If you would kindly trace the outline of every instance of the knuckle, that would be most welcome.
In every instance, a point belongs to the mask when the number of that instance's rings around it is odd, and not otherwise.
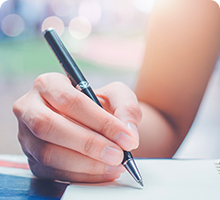
[[[20,103],[19,104],[20,100],[17,100],[13,105],[13,112],[17,117],[21,114]]]
[[[46,74],[41,74],[41,75],[37,77],[34,83],[33,88],[37,88],[37,89],[41,88],[45,88],[46,87],[46,83],[48,79],[48,76],[50,75]]]
[[[52,73],[46,73],[39,75],[36,79],[34,83],[34,87],[36,87],[45,88],[50,82],[53,83],[57,83],[59,78],[60,80],[63,75],[64,77],[64,75],[54,72]]]
[[[73,89],[73,92],[65,91],[64,91],[58,95],[57,102],[59,102],[59,106],[61,110],[67,110],[74,107],[74,110],[77,111],[77,109],[81,106],[82,102],[80,100],[80,95],[78,91],[74,91]]]
[[[139,104],[133,101],[126,101],[125,103],[124,101],[123,107],[124,105],[124,109],[127,115],[133,119],[135,119],[135,121],[140,122],[141,118],[142,118],[142,114]]]
[[[99,129],[99,132],[103,135],[108,136],[109,133],[113,133],[114,124],[115,124],[113,119],[109,118],[102,118],[102,123]]]
[[[94,149],[96,149],[94,147],[96,146],[95,141],[95,137],[94,136],[90,136],[87,140],[84,146],[84,150],[85,154],[88,154],[86,155],[93,153],[94,153]]]
[[[36,136],[39,138],[43,139],[47,138],[47,137],[51,131],[52,125],[53,117],[46,112],[45,111],[43,112],[39,110],[31,109],[26,112],[24,117],[28,123],[28,125],[31,130],[34,134]]]
[[[23,96],[16,101],[14,103],[12,108],[13,112],[18,119],[21,115],[24,109],[26,108],[28,100],[27,102],[27,94]]]

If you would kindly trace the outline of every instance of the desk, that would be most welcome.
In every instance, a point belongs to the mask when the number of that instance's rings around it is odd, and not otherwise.
[[[59,200],[64,192],[68,184],[57,182],[45,180],[38,179],[34,177],[29,168],[27,162],[25,155],[0,155],[0,199],[27,200],[25,199],[32,200],[39,200],[37,199],[46,200]]]

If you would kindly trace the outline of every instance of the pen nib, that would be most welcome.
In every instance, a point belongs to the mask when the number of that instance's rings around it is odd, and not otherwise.
[[[143,187],[144,187],[143,181],[141,179],[138,183]]]
[[[142,178],[138,169],[132,156],[130,152],[124,151],[124,160],[122,162],[123,165],[135,180],[138,183],[143,187],[143,183]]]

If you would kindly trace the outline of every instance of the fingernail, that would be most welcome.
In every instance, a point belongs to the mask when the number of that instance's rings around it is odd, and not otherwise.
[[[123,156],[123,152],[119,150],[109,146],[106,146],[103,150],[101,154],[101,159],[105,162],[111,165],[119,165],[121,163]]]
[[[122,132],[121,132],[117,134],[116,134],[114,138],[114,140],[117,144],[121,146],[122,148],[123,149],[128,151],[133,149],[137,144],[137,143],[133,138],[126,134]]]
[[[135,124],[134,124],[130,122],[128,124],[127,122],[127,127],[132,131],[133,135],[137,142],[137,145],[134,147],[137,148],[139,144],[139,136],[138,129]]]
[[[122,173],[126,170],[125,169],[122,165],[116,166],[106,165],[105,170],[107,174],[117,174]]]

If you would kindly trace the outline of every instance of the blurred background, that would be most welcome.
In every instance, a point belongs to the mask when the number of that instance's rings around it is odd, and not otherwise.
[[[43,73],[50,72],[58,72],[63,73],[62,68],[44,39],[41,32],[47,28],[54,27],[75,59],[77,63],[93,87],[94,88],[101,87],[113,81],[122,81],[130,87],[134,89],[137,76],[143,57],[145,43],[144,38],[149,17],[154,5],[154,0],[61,0],[0,0],[0,115],[0,153],[5,154],[21,154],[22,152],[19,144],[17,140],[17,122],[12,111],[13,102],[30,90],[37,76]],[[215,70],[211,79],[206,93],[195,121],[187,137],[174,157],[178,158],[220,158],[220,94],[219,90],[220,86],[220,62],[217,62]]]

